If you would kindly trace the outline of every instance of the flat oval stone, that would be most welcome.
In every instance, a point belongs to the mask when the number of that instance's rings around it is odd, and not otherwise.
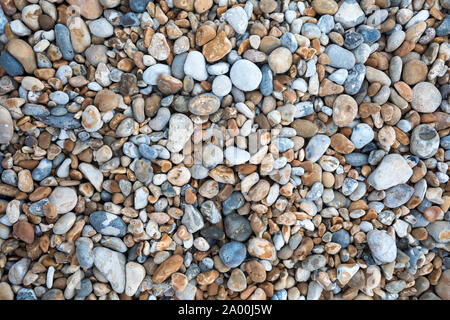
[[[67,0],[68,3],[78,9],[77,11],[84,17],[87,19],[91,20],[96,19],[101,16],[103,10],[99,2],[99,0]]]
[[[61,51],[62,55],[65,60],[73,60],[74,56],[74,51],[71,42],[69,29],[64,25],[62,24],[56,24],[55,27],[55,33],[56,43]]]
[[[220,99],[213,94],[209,93],[205,93],[200,95],[199,95],[190,99],[188,104],[188,108],[190,112],[196,115],[202,116],[207,115],[214,113],[219,109],[220,105]]]
[[[334,44],[331,44],[326,48],[325,52],[328,56],[330,58],[330,62],[329,65],[336,68],[351,69],[355,64],[355,58],[352,52],[348,50],[338,46]]]
[[[414,192],[414,188],[405,184],[400,184],[398,185],[393,187],[386,190],[386,196],[384,200],[384,204],[388,207],[391,208],[395,208],[399,207],[404,204],[410,199]]]
[[[253,238],[249,240],[248,245],[248,251],[250,255],[256,257],[260,259],[269,260],[275,260],[276,258],[276,250],[273,244],[267,240],[262,238]]]

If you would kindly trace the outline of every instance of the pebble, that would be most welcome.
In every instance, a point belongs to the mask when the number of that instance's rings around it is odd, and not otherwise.
[[[331,140],[328,136],[320,134],[311,138],[306,148],[306,159],[312,162],[315,162],[319,160],[321,156],[325,153],[330,144]]]
[[[439,146],[440,140],[439,136],[436,130],[431,126],[427,124],[423,124],[416,126],[412,132],[411,136],[410,149],[411,153],[423,159],[429,158],[435,155],[438,150]]]
[[[157,80],[160,74],[166,74],[171,75],[171,68],[167,65],[158,63],[151,66],[145,70],[142,76],[144,82],[149,85],[157,85]]]
[[[251,236],[252,230],[249,221],[244,217],[237,214],[229,214],[224,220],[225,234],[231,239],[236,241],[243,242],[247,240]]]
[[[368,183],[376,189],[379,190],[385,190],[397,185],[406,183],[411,177],[413,173],[412,169],[409,166],[406,161],[401,155],[395,154],[389,154],[384,157],[381,162],[376,169],[376,170],[371,173],[368,178]]]
[[[438,108],[442,101],[442,97],[438,89],[429,82],[421,82],[416,84],[413,88],[413,99],[411,103],[412,108],[417,111],[423,113],[432,113]]]
[[[65,60],[73,60],[74,56],[74,51],[71,43],[69,30],[65,25],[61,24],[56,24],[55,27],[55,37],[57,45],[61,52],[62,56]]]
[[[133,296],[136,292],[138,290],[139,286],[144,279],[146,275],[146,271],[144,267],[140,264],[135,262],[128,262],[125,266],[126,281],[125,286],[125,294],[128,296]]]
[[[246,257],[246,253],[247,251],[245,245],[240,242],[232,241],[227,243],[220,248],[219,254],[222,261],[226,266],[230,268],[234,268],[238,266],[243,262]]]
[[[397,254],[397,247],[395,242],[393,238],[384,231],[382,230],[372,230],[367,235],[367,241],[373,257],[378,264],[382,264],[389,263],[395,261]]]
[[[349,70],[350,69],[355,65],[355,58],[351,51],[348,50],[338,46],[334,44],[332,44],[327,47],[325,52],[329,58],[330,60],[329,65],[336,68],[340,68]]]
[[[126,260],[125,256],[121,253],[102,247],[97,247],[93,249],[94,257],[94,262],[95,266],[99,271],[106,279],[110,284],[112,288],[115,292],[120,293],[124,292],[126,283],[126,267],[125,269]]]
[[[219,98],[215,95],[210,93],[205,93],[200,95],[199,95],[190,99],[188,104],[188,108],[190,112],[194,114],[199,116],[203,116],[208,115],[214,113],[218,110],[220,106],[220,102]]]
[[[364,123],[360,123],[354,127],[352,132],[351,139],[356,149],[361,149],[366,145],[371,142],[374,138],[374,133],[372,128],[368,125]]]
[[[64,214],[69,212],[74,209],[78,201],[77,193],[73,188],[67,187],[56,187],[52,192],[49,197],[49,202],[53,204],[58,214]]]
[[[90,223],[97,231],[104,235],[109,236],[114,236],[123,237],[126,233],[126,225],[121,218],[113,214],[103,211],[97,211],[92,213],[89,217]]]
[[[212,91],[215,95],[219,97],[223,97],[230,93],[232,88],[232,83],[229,77],[225,75],[220,75],[216,77],[215,77],[213,82],[212,85]]]
[[[184,114],[176,113],[171,116],[169,123],[169,127],[168,142],[166,146],[169,151],[173,152],[177,152],[181,150],[190,138],[194,130],[192,121]]]
[[[226,148],[223,154],[228,163],[233,166],[245,163],[246,162],[250,159],[250,154],[246,151],[233,146],[229,146],[231,147]]]
[[[208,74],[206,68],[206,62],[204,57],[201,52],[195,51],[191,51],[187,56],[187,57],[184,64],[184,72],[186,75],[191,76],[194,80],[201,81],[206,80],[208,76]]]
[[[248,19],[247,15],[245,11],[242,7],[238,6],[226,10],[225,17],[226,20],[237,34],[244,34],[247,28],[248,24]]]
[[[8,144],[11,140],[13,136],[14,132],[13,121],[10,113],[7,109],[2,106],[0,106],[0,143],[3,144]]]
[[[89,25],[89,29],[93,36],[101,38],[107,38],[113,35],[113,27],[105,18],[101,18],[91,22]]]
[[[344,1],[336,13],[334,17],[336,22],[340,23],[345,29],[351,28],[356,26],[360,24],[364,21],[365,17],[364,13],[356,0],[350,0],[348,1]]]
[[[262,79],[262,75],[261,71],[255,64],[250,61],[245,59],[242,59],[235,62],[232,66],[230,72],[230,78],[233,85],[239,89],[243,91],[252,91],[256,89],[260,84]]]

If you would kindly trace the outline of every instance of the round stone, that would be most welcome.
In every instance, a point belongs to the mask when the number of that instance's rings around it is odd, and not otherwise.
[[[96,107],[92,105],[88,105],[82,114],[82,118],[81,123],[84,129],[88,132],[93,132],[97,131],[102,128],[103,124],[100,113]]]
[[[412,154],[416,155],[423,159],[429,158],[435,155],[438,150],[440,142],[439,134],[437,132],[431,125],[427,124],[422,124],[415,127],[411,135],[410,150]]]
[[[332,234],[331,242],[338,243],[343,249],[347,248],[350,243],[351,239],[350,235],[348,231],[344,229],[340,229]]]
[[[351,140],[354,144],[355,148],[360,149],[361,149],[366,145],[371,142],[374,138],[374,132],[372,128],[367,124],[363,123],[359,123],[361,124],[356,125],[353,129],[351,137]]]
[[[231,239],[236,241],[243,242],[247,240],[250,236],[252,234],[252,230],[249,222],[247,218],[236,213],[232,213],[225,218],[224,222],[225,232],[227,236]]]
[[[269,57],[268,60],[269,65],[272,71],[276,74],[284,73],[288,71],[292,64],[292,55],[288,48],[280,47],[272,51],[272,52]]]
[[[58,214],[63,214],[69,212],[74,209],[78,201],[77,193],[73,188],[67,187],[56,187],[52,192],[49,197],[49,201],[54,205]]]
[[[439,91],[434,85],[428,82],[420,82],[414,86],[413,91],[413,100],[411,101],[411,105],[413,109],[419,112],[426,113],[431,113],[435,111],[440,106],[442,99],[441,93]]]
[[[348,95],[345,94],[338,96],[335,100],[333,104],[333,120],[336,125],[340,127],[343,127],[348,125],[354,120],[356,116],[358,111],[358,107],[357,103],[354,98]]]
[[[402,77],[403,81],[407,83],[409,85],[414,85],[425,80],[428,72],[428,69],[426,65],[423,61],[419,60],[411,60],[406,63],[403,67]]]
[[[230,93],[232,88],[232,84],[230,79],[228,76],[224,75],[220,75],[216,77],[215,77],[212,84],[212,92],[217,96],[221,97],[225,96]]]
[[[208,75],[206,68],[206,62],[204,57],[202,53],[198,51],[192,51],[188,53],[188,54],[184,64],[184,73],[189,76],[198,81],[203,81],[207,79]]]
[[[188,104],[188,108],[190,112],[196,115],[202,116],[207,115],[214,113],[219,109],[220,105],[220,101],[218,97],[213,94],[209,93],[206,93],[199,95],[190,99]]]
[[[235,87],[243,91],[253,91],[258,87],[261,82],[262,78],[262,74],[260,69],[254,63],[246,59],[242,59],[235,62],[232,66],[230,71],[230,75],[231,81]]]
[[[219,255],[221,259],[226,266],[230,268],[236,268],[245,260],[247,251],[245,245],[240,242],[233,241],[227,243],[221,247],[219,251]]]

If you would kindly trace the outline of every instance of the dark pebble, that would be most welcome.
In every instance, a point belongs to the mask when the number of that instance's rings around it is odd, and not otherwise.
[[[252,230],[248,219],[236,213],[232,213],[225,218],[224,221],[225,232],[227,236],[231,239],[236,241],[243,242],[247,240],[251,236]]]
[[[19,76],[24,74],[24,70],[21,64],[11,55],[8,52],[4,51],[0,54],[0,64],[9,76]]]

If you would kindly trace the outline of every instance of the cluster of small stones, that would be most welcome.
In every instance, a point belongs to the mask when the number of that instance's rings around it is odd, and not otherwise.
[[[450,300],[450,187],[448,166],[450,159],[449,0],[246,0],[0,0],[0,299],[19,300],[173,299],[314,300],[322,299],[367,300]]]

